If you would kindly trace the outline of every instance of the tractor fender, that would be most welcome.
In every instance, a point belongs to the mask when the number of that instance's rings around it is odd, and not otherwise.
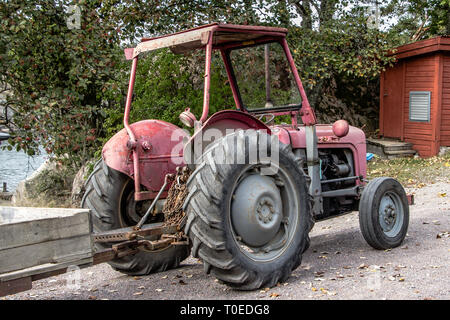
[[[233,110],[224,110],[216,113],[207,120],[202,126],[189,140],[186,144],[184,150],[184,159],[187,164],[194,164],[199,157],[207,148],[209,144],[237,130],[255,129],[256,130],[266,130],[267,134],[271,134],[271,129],[265,124],[250,114],[241,111]]]
[[[166,173],[176,173],[176,166],[184,166],[183,153],[183,139],[187,140],[189,137],[189,133],[175,125],[161,120],[144,120],[129,125],[135,136],[137,141],[135,151],[138,152],[140,167],[140,181],[149,191],[158,192],[163,184]],[[127,145],[129,138],[126,129],[122,129],[111,138],[104,146],[102,152],[103,161],[111,168],[125,174],[133,179],[134,177],[134,171],[132,151]]]

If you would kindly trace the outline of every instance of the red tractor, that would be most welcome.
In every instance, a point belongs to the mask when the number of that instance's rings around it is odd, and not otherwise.
[[[366,144],[364,131],[351,126],[343,119],[331,124],[317,124],[315,114],[309,103],[286,40],[287,29],[262,26],[246,26],[215,23],[173,34],[144,40],[134,48],[125,50],[126,59],[133,60],[124,117],[124,128],[104,145],[102,156],[88,180],[82,206],[91,209],[97,251],[117,270],[134,275],[142,275],[177,267],[189,254],[202,260],[205,270],[229,286],[243,290],[271,287],[287,279],[300,264],[302,255],[310,244],[309,234],[314,222],[358,210],[362,235],[374,249],[386,249],[399,246],[406,235],[409,219],[408,197],[400,183],[391,178],[378,178],[366,183]],[[146,52],[169,47],[175,54],[199,49],[205,51],[204,92],[203,111],[198,120],[189,108],[181,110],[180,119],[183,124],[193,129],[193,134],[174,125],[160,120],[146,120],[128,124],[138,59]],[[211,60],[214,50],[220,53],[237,110],[226,110],[209,115]]]

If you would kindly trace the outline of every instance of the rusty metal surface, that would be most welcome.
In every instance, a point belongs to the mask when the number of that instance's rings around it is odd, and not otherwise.
[[[160,239],[154,240],[145,240],[147,239],[136,240],[138,239],[125,241],[115,244],[110,248],[101,250],[96,252],[93,256],[93,265],[106,262],[123,257],[130,255],[135,254],[141,250],[151,251],[158,250],[165,248],[171,245],[184,245],[188,244],[188,240],[182,232],[173,233],[169,234],[162,234]]]
[[[227,129],[232,129],[236,130],[240,129],[247,130],[245,129],[265,130],[269,134],[271,133],[271,129],[261,121],[250,114],[242,111],[234,110],[224,110],[215,113],[203,124],[202,128],[193,135],[186,144],[184,148],[184,159],[189,163],[194,163],[195,159],[197,159],[200,154],[195,154],[194,152],[205,150],[211,141],[207,139],[202,139],[202,135],[209,135],[208,130],[210,130],[217,133],[217,130],[221,132],[224,137]],[[194,150],[194,142],[199,141],[202,145],[200,150]]]
[[[169,47],[178,53],[200,48],[207,44],[209,31],[213,33],[213,44],[218,45],[225,43],[240,41],[247,41],[259,38],[265,36],[270,36],[285,37],[288,31],[284,28],[261,26],[254,26],[226,24],[214,23],[171,34],[152,38],[143,38],[141,43],[134,48],[132,57],[129,51],[126,56],[129,59],[137,57],[140,53]]]
[[[361,129],[351,126],[349,128],[349,133],[344,137],[339,138],[334,135],[331,124],[320,124],[315,126],[318,139],[318,146],[319,150],[323,148],[331,148],[348,149],[352,151],[355,167],[355,175],[366,177],[367,168],[366,151],[366,138],[364,133]],[[278,136],[281,142],[290,144],[295,149],[306,149],[306,138],[305,126],[299,125],[296,129],[289,125],[278,125],[271,127],[273,134]]]
[[[12,280],[3,282],[0,281],[0,297],[17,293],[28,290],[32,288],[32,280],[30,275],[29,277],[17,279]]]
[[[156,196],[153,200],[150,206],[147,211],[141,219],[136,226],[133,227],[134,230],[140,230],[143,224],[145,223],[152,211],[164,190],[168,184],[172,182],[174,178],[174,174],[167,174],[164,179],[164,183],[160,190]]]
[[[137,154],[139,161],[139,170],[140,184],[148,188],[140,193],[136,192],[136,200],[153,199],[157,194],[164,182],[165,175],[169,173],[174,173],[177,166],[184,165],[182,144],[183,138],[189,138],[188,134],[180,128],[172,124],[159,120],[143,120],[130,125],[130,128],[134,133],[136,140],[136,148],[132,151],[126,146],[130,138],[125,128],[121,130],[108,141],[103,148],[102,155],[105,162],[110,168],[121,172],[133,179],[136,177],[135,172],[133,154]],[[161,196],[164,198],[165,194]]]
[[[132,240],[137,238],[142,237],[158,236],[166,233],[168,234],[177,232],[177,226],[168,226],[161,223],[156,223],[152,224],[143,225],[140,230],[134,230],[133,227],[122,228],[94,234],[94,242],[101,242],[105,243],[110,242],[118,242]]]
[[[168,226],[171,225],[178,225],[185,215],[183,211],[183,207],[184,201],[188,193],[188,190],[186,186],[186,183],[191,173],[188,167],[177,167],[177,172],[174,182],[169,190],[167,199],[164,205],[163,209],[165,220],[164,224]]]
[[[415,204],[414,201],[414,194],[407,194],[407,200],[409,205],[413,205]]]
[[[313,125],[317,123],[316,117],[314,111],[311,107],[308,100],[306,93],[303,87],[302,82],[300,78],[294,61],[288,45],[287,41],[284,37],[281,41],[282,46],[289,63],[295,80],[301,96],[302,100],[302,106],[300,111],[300,115],[302,119],[302,122],[306,125]]]

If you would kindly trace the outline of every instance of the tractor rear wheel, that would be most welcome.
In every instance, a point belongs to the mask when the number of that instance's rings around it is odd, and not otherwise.
[[[101,159],[95,166],[94,170],[87,180],[85,186],[85,192],[81,204],[83,208],[87,208],[91,210],[91,219],[94,232],[101,232],[121,228],[128,227],[136,225],[148,206],[141,202],[135,202],[134,197],[134,184],[132,179],[125,175],[109,167]],[[136,254],[113,260],[109,264],[116,270],[131,275],[144,275],[156,272],[161,272],[169,269],[178,267],[181,261],[189,256],[190,250],[188,245],[172,245],[168,247],[157,251],[146,251],[142,249]],[[154,222],[159,222],[163,220],[163,214],[151,217],[147,223]],[[95,243],[96,249],[103,249],[110,248],[112,244],[104,243]]]
[[[205,270],[229,286],[241,290],[252,290],[264,287],[271,287],[286,280],[294,269],[300,265],[303,252],[309,247],[309,233],[313,226],[308,189],[309,179],[302,170],[302,162],[294,156],[290,146],[281,144],[277,138],[260,131],[248,130],[230,134],[209,146],[207,151],[202,155],[202,160],[187,182],[189,193],[184,204],[184,209],[187,216],[185,231],[192,243],[192,255],[203,260]],[[249,150],[259,150],[256,161],[249,160],[257,155]],[[261,150],[266,156],[262,158]],[[278,160],[274,155],[278,152]],[[232,161],[239,159],[244,161]]]

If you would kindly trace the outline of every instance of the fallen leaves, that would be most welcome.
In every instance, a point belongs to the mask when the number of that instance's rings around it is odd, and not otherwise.
[[[322,271],[317,271],[314,273],[316,277],[323,277],[324,276],[324,272]]]
[[[400,271],[400,269],[407,268],[407,267],[402,265],[398,265],[395,267],[394,268],[395,271]]]
[[[369,267],[368,265],[363,263],[363,265],[362,263],[359,267],[358,265],[358,269],[365,269]]]
[[[443,233],[438,233],[436,236],[437,239],[443,238],[447,238],[450,237],[450,236],[449,232],[441,232]]]
[[[388,280],[393,281],[403,282],[405,281],[405,277],[404,277],[399,274],[395,274],[390,276],[389,275]]]
[[[446,197],[447,195],[447,193],[445,192],[440,192],[439,194],[438,192],[438,197]]]
[[[309,265],[304,265],[300,267],[302,268],[302,269],[307,271],[311,269],[311,266]]]

